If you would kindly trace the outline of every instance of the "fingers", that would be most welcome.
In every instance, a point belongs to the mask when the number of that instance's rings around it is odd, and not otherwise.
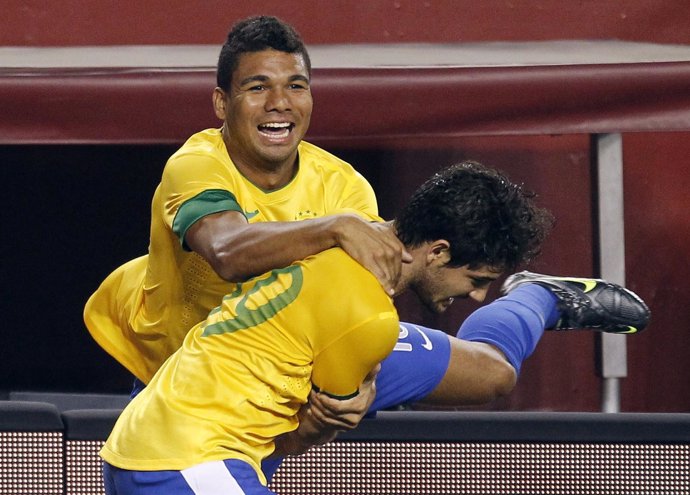
[[[353,414],[365,414],[368,402],[368,398],[361,393],[352,398],[345,400],[336,399],[320,393],[312,392],[310,395],[310,401],[312,408],[329,417],[337,418],[344,415]]]
[[[378,270],[383,273],[379,280],[390,295],[393,295],[401,273],[402,265],[403,253],[409,255],[389,224],[381,223],[373,223],[369,225],[380,234],[381,245],[379,250],[372,251],[373,260]]]
[[[352,217],[346,230],[346,234],[340,239],[339,244],[346,252],[375,275],[388,294],[392,296],[399,280],[403,262],[407,263],[411,262],[412,258],[395,234],[391,224],[385,223],[367,222],[357,217]]]
[[[407,251],[407,250],[403,248],[401,260],[404,263],[411,263],[413,260],[412,254]]]
[[[352,398],[345,400],[341,400],[333,398],[321,393],[311,392],[309,400],[310,407],[308,412],[317,420],[326,425],[343,430],[352,429],[356,427],[372,405],[376,395],[376,377],[382,367],[378,363],[367,375],[359,389],[359,393]]]
[[[308,414],[312,419],[320,424],[322,428],[326,427],[340,431],[350,430],[356,427],[359,421],[359,415],[350,412],[346,413],[342,412],[337,416],[326,409],[318,408],[320,407],[312,405],[308,410]],[[309,400],[313,401],[316,399],[312,398]]]

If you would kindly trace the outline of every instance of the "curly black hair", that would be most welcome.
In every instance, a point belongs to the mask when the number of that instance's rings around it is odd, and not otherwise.
[[[504,174],[474,161],[466,161],[447,168],[437,173],[419,187],[395,220],[398,236],[407,247],[416,247],[425,242],[444,239],[450,243],[451,266],[469,265],[471,269],[484,265],[503,270],[514,270],[518,265],[528,262],[539,254],[542,243],[553,225],[553,217],[547,210],[537,207],[533,201],[535,194],[511,182]]]
[[[229,90],[233,72],[237,67],[240,55],[244,53],[261,51],[271,49],[287,53],[299,53],[302,57],[310,77],[311,75],[311,63],[307,49],[300,36],[294,28],[276,17],[270,16],[257,16],[247,18],[238,22],[232,27],[220,52],[217,68],[217,86],[224,90]]]

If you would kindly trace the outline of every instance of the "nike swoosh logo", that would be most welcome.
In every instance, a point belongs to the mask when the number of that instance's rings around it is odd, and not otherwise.
[[[247,220],[249,220],[259,214],[259,210],[258,209],[252,212],[244,211],[245,217],[246,215]]]
[[[596,281],[590,280],[575,279],[574,281],[579,283],[583,285],[585,287],[584,288],[583,292],[587,293],[594,289],[596,287],[597,283]]]
[[[423,338],[425,342],[422,346],[424,348],[428,350],[432,350],[433,349],[433,345],[429,338],[428,337],[420,328],[415,325],[413,325],[413,329],[414,327],[422,337]]]

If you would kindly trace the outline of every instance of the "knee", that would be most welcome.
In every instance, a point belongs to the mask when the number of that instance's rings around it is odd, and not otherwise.
[[[510,364],[501,351],[489,344],[481,343],[470,343],[475,349],[473,367],[474,372],[472,374],[476,383],[475,396],[475,403],[487,403],[507,395],[513,391],[517,381],[517,373],[514,367]]]
[[[451,338],[451,353],[449,365],[443,378],[432,393],[425,398],[424,402],[451,406],[485,404],[508,394],[513,390],[517,380],[517,373],[499,349],[487,343],[462,341],[458,339]]]
[[[517,373],[515,369],[505,358],[499,350],[495,349],[495,355],[490,358],[491,362],[488,366],[490,370],[491,377],[488,386],[489,390],[490,400],[496,399],[507,395],[512,392],[517,382]]]

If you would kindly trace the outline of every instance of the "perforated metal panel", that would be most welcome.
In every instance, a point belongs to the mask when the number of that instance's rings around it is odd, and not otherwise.
[[[41,495],[62,494],[64,483],[63,456],[63,432],[38,432],[0,431],[0,495]]]
[[[690,494],[690,445],[573,444],[401,443],[391,442],[379,443],[359,442],[331,444],[315,449],[300,458],[288,459],[273,478],[272,488],[281,495],[349,495],[358,494],[375,495],[402,494],[573,495],[619,495]]]
[[[661,414],[657,415],[565,413],[433,413],[397,412],[380,415],[378,419],[364,422],[355,430],[342,435],[341,440],[312,450],[303,456],[287,459],[270,486],[280,495],[553,495],[690,495],[690,415]],[[112,428],[117,412],[90,411],[83,414],[66,413],[66,487],[68,495],[104,494],[98,452]]]
[[[105,493],[102,475],[102,461],[98,455],[99,451],[105,442],[101,440],[85,440],[81,441],[71,440],[66,441],[66,495],[101,495]]]
[[[275,475],[271,488],[281,495],[391,495],[395,494],[556,495],[608,495],[655,495],[687,495],[690,491],[690,446],[658,444],[497,444],[473,443],[341,442],[314,449],[302,457],[288,459]],[[103,494],[101,462],[98,453],[103,441],[68,441],[66,463],[67,495]]]

